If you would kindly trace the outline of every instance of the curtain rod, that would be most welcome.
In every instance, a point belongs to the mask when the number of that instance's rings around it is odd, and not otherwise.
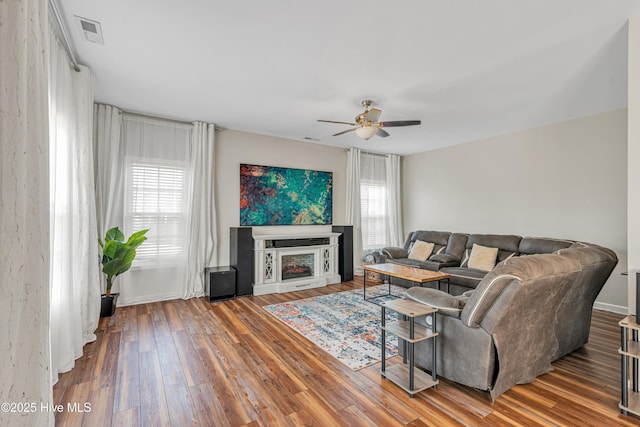
[[[137,117],[166,121],[178,124],[188,125],[190,126],[194,124],[191,122],[175,119],[158,116],[147,114],[132,112],[121,110],[122,114]],[[226,130],[214,124],[214,131],[221,131]]]
[[[60,14],[59,9],[57,5],[56,0],[49,0],[49,5],[52,11],[59,31],[62,37],[62,43],[73,66],[73,69],[77,72],[81,71],[72,49]]]
[[[375,156],[386,157],[390,155],[391,154],[385,154],[373,152],[368,151],[360,150],[361,153]],[[399,155],[400,159],[403,159],[404,157]],[[345,152],[348,152],[349,150],[350,149],[345,149]]]

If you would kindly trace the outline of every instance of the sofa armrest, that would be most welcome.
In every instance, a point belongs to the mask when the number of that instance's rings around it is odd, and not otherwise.
[[[385,257],[393,259],[396,258],[407,258],[408,256],[408,252],[402,248],[398,247],[386,247],[382,249],[382,255],[387,256]]]
[[[423,261],[420,266],[421,268],[433,271],[438,271],[442,268],[449,267],[456,267],[460,265],[460,260],[453,255],[445,254],[437,254],[430,257],[427,261]]]
[[[381,263],[385,263],[387,258],[386,255],[381,252],[375,251],[371,253],[371,255],[375,263],[377,264]]]
[[[450,254],[435,254],[429,258],[429,261],[432,261],[444,264],[449,264],[446,266],[459,266],[460,260],[460,259]]]
[[[460,318],[460,316],[466,300],[457,296],[453,296],[445,292],[430,288],[412,287],[406,291],[407,297],[413,300],[433,307],[438,309],[438,313],[446,315],[451,317]]]

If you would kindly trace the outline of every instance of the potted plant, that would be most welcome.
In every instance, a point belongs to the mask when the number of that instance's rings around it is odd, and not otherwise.
[[[102,250],[102,271],[106,277],[106,292],[102,296],[101,312],[100,317],[107,317],[114,314],[118,295],[117,293],[111,294],[111,289],[115,278],[119,275],[129,270],[136,255],[136,248],[142,244],[148,238],[144,235],[150,230],[146,229],[133,233],[126,241],[124,235],[117,226],[107,231],[103,242],[99,237],[98,241]]]

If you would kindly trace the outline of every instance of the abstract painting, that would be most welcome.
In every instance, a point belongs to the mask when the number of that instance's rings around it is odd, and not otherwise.
[[[244,164],[240,164],[240,226],[280,225],[305,225],[332,224],[332,199],[333,177],[332,172]]]

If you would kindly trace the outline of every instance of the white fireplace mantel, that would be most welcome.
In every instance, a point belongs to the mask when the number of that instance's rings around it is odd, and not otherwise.
[[[338,272],[338,239],[341,233],[331,232],[324,233],[312,233],[288,235],[266,235],[254,236],[254,295],[261,295],[273,293],[280,293],[320,287],[341,282],[341,278]],[[300,278],[282,279],[282,259],[288,255],[304,255],[309,254],[313,255],[312,275]],[[293,245],[283,247],[285,243]]]

